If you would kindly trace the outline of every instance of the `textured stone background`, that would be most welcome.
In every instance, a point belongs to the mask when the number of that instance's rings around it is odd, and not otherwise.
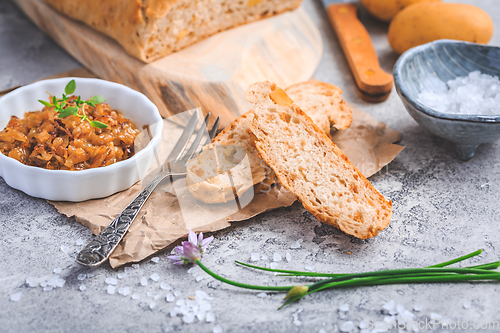
[[[167,259],[167,251],[159,253],[159,263],[145,262],[118,282],[117,288],[127,286],[140,295],[139,301],[117,294],[107,295],[105,279],[123,272],[123,268],[114,271],[108,265],[92,270],[74,264],[74,257],[81,247],[76,241],[88,242],[92,237],[89,231],[73,219],[61,216],[50,204],[10,188],[0,177],[0,332],[85,332],[94,331],[155,332],[179,331],[188,332],[211,332],[218,324],[226,332],[337,332],[343,323],[350,320],[357,326],[351,331],[357,333],[360,320],[383,320],[382,305],[392,300],[410,310],[419,303],[423,311],[415,312],[416,320],[429,320],[432,312],[457,321],[468,321],[471,332],[495,332],[495,329],[472,330],[473,321],[500,321],[500,285],[495,283],[458,284],[400,285],[331,291],[312,295],[277,312],[283,295],[278,293],[258,298],[258,292],[242,290],[221,284],[203,273],[187,274],[187,268],[173,266]],[[394,217],[389,227],[375,238],[364,241],[355,239],[319,222],[298,204],[262,215],[217,233],[204,262],[215,271],[238,281],[265,284],[274,281],[285,284],[295,281],[234,266],[233,260],[250,261],[250,253],[255,252],[272,257],[275,251],[283,256],[289,251],[293,260],[278,262],[279,268],[301,270],[309,266],[319,271],[342,272],[423,266],[442,261],[482,248],[485,252],[473,262],[497,261],[500,255],[499,224],[500,146],[499,142],[481,146],[471,161],[463,162],[458,159],[451,144],[426,132],[408,115],[395,91],[384,104],[366,104],[357,97],[345,61],[319,2],[315,0],[305,0],[303,4],[321,29],[325,43],[325,52],[315,78],[342,86],[346,99],[403,134],[402,143],[407,148],[386,168],[370,179],[376,188],[394,203]],[[9,84],[22,84],[80,66],[33,26],[7,1],[0,2],[0,87]],[[171,318],[169,313],[176,305],[165,301],[166,292],[159,287],[162,282],[183,293],[177,299],[186,299],[198,290],[206,291],[214,299],[209,301],[216,316],[215,323],[184,324],[180,317]],[[369,28],[384,68],[390,72],[397,56],[389,50],[385,37],[386,26],[363,15],[364,22]],[[29,276],[50,277],[57,266],[67,284],[46,293],[41,287],[29,288],[24,281]],[[481,0],[473,3],[487,10],[496,22],[500,22],[500,8],[496,0]],[[148,277],[157,272],[161,279],[144,287],[139,284],[140,277]],[[500,46],[500,36],[498,28],[490,44]],[[23,292],[19,302],[10,301],[11,294]],[[93,277],[78,282],[77,275],[92,273]],[[299,249],[290,248],[300,237],[304,241]],[[149,308],[154,295],[160,295],[155,308]],[[349,312],[338,310],[342,304],[350,304]],[[443,332],[438,326],[421,332]],[[80,284],[86,284],[87,291],[79,291]],[[471,302],[470,308],[464,309],[463,302]],[[204,278],[196,282],[198,275]]]

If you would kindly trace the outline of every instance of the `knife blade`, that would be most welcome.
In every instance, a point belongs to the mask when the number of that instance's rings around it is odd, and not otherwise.
[[[327,14],[342,48],[345,57],[347,61],[359,95],[364,100],[370,102],[382,102],[388,98],[393,86],[393,76],[381,69],[377,55],[370,37],[366,29],[357,16],[358,6],[356,3],[346,3],[341,0],[321,0],[326,10]]]

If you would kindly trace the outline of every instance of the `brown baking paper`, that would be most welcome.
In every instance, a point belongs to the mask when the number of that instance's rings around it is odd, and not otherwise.
[[[278,183],[268,191],[262,191],[256,186],[251,199],[247,205],[239,209],[234,200],[224,204],[207,205],[199,202],[190,195],[186,188],[184,179],[178,179],[172,185],[168,179],[149,198],[122,241],[112,254],[109,260],[111,267],[115,268],[130,262],[138,262],[186,237],[190,228],[196,232],[210,233],[229,227],[234,222],[245,220],[269,210],[292,205],[296,198]],[[332,139],[343,151],[352,163],[367,177],[376,173],[391,161],[404,147],[393,144],[401,139],[401,134],[389,128],[386,124],[379,122],[366,113],[350,105],[353,112],[353,121],[350,128],[333,134]],[[144,188],[141,181],[127,190],[105,198],[76,203],[68,202],[51,202],[60,213],[70,217],[74,216],[76,220],[89,228],[93,234],[97,234],[115,218],[140,192]],[[184,129],[177,125],[178,121],[165,120],[162,140],[154,169],[163,163]],[[147,176],[144,183],[153,177]]]

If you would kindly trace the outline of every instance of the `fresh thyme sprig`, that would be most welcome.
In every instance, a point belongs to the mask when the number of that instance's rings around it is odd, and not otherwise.
[[[48,107],[54,107],[57,113],[59,118],[63,118],[67,117],[71,115],[80,117],[82,121],[88,121],[92,127],[101,128],[106,128],[109,126],[97,120],[89,120],[84,110],[83,105],[86,104],[92,107],[94,107],[98,104],[102,103],[106,101],[104,97],[97,95],[92,96],[89,101],[81,100],[81,95],[77,96],[77,99],[72,102],[76,105],[69,106],[68,99],[74,92],[76,88],[76,83],[74,79],[66,85],[65,89],[65,93],[62,94],[62,98],[58,99],[53,94],[52,99],[52,103],[42,100],[38,100],[39,102]],[[80,109],[82,114],[79,113]]]

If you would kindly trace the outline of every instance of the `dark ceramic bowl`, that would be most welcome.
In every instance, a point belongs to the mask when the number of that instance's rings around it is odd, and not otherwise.
[[[480,144],[493,142],[500,139],[500,115],[490,116],[442,113],[422,104],[418,99],[418,94],[424,90],[436,92],[442,92],[448,89],[446,82],[457,77],[466,76],[471,72],[478,70],[482,73],[500,77],[500,48],[459,41],[447,40],[439,40],[409,49],[399,58],[394,67],[394,77],[396,89],[410,115],[422,126],[434,134],[454,143],[459,156],[463,160],[467,160],[473,157],[476,149]]]

